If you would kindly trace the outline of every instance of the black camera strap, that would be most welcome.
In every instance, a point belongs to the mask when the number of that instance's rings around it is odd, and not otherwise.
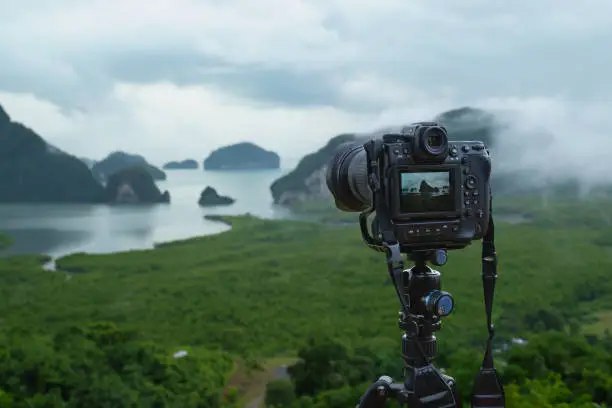
[[[482,276],[484,300],[488,333],[489,334],[486,345],[485,353],[481,367],[475,379],[471,399],[471,407],[475,408],[482,407],[494,408],[498,407],[501,408],[505,407],[505,396],[501,380],[494,366],[493,349],[494,326],[492,322],[492,310],[493,306],[495,285],[497,278],[497,265],[498,261],[494,241],[494,225],[493,216],[492,197],[490,197],[490,212],[488,229],[482,240]]]

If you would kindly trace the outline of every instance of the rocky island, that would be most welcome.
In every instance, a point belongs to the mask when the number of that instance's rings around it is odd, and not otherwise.
[[[340,144],[357,140],[356,134],[342,134],[334,137],[323,147],[317,151],[308,155],[301,159],[296,168],[289,173],[275,181],[270,188],[275,204],[288,205],[295,201],[301,201],[313,198],[321,198],[329,195],[325,179],[326,165]]]
[[[50,145],[40,136],[31,129],[20,123],[13,121],[0,105],[0,202],[7,203],[96,203],[102,201],[104,191],[101,185],[96,181],[87,165],[77,158],[62,151]]]
[[[198,167],[198,163],[196,160],[190,159],[185,159],[187,160],[179,161],[171,161],[165,164],[164,163],[163,169],[165,170],[184,169],[197,169]]]
[[[107,181],[105,189],[105,201],[114,204],[139,204],[170,203],[170,196],[168,191],[162,193],[156,185],[153,178],[146,168],[137,165],[132,167],[122,169],[110,175]]]
[[[102,160],[94,164],[91,171],[96,179],[102,183],[106,183],[110,176],[118,171],[136,166],[142,167],[152,176],[154,180],[166,180],[167,176],[162,170],[148,163],[144,157],[139,155],[126,153],[121,151],[117,151],[110,154]]]
[[[203,170],[248,170],[271,169],[276,169],[280,168],[280,158],[278,154],[264,149],[250,142],[244,142],[219,148],[213,151],[203,162]]]
[[[202,192],[198,201],[199,206],[211,206],[230,205],[234,203],[235,199],[231,198],[231,197],[219,195],[217,191],[213,187],[207,186]]]

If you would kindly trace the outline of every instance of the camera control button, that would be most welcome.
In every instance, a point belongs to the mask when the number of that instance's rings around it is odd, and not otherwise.
[[[482,210],[478,210],[477,213],[478,218],[483,218],[484,216],[484,211]]]
[[[472,175],[468,175],[466,179],[466,180],[465,184],[468,189],[474,189],[477,185],[477,181],[476,177]]]
[[[473,145],[472,148],[473,150],[478,151],[484,150],[484,145],[480,144],[476,144],[478,145]]]
[[[472,194],[473,196],[477,196],[479,195],[479,191],[477,190],[473,191]],[[470,193],[466,192],[466,195]]]
[[[473,210],[468,208],[468,209],[465,210],[465,214],[467,217],[471,217],[473,214]]]
[[[459,229],[459,227],[457,226],[453,227],[452,230],[453,232],[457,232]]]
[[[465,205],[470,205],[471,201],[469,200],[465,200]]]
[[[431,229],[429,228],[425,228],[425,232],[426,234],[431,233]]]
[[[465,156],[461,158],[461,164],[463,165],[467,165],[469,162],[469,158],[466,156]]]
[[[470,147],[466,145],[463,145],[462,147],[462,151],[466,153],[470,151]]]
[[[450,153],[451,156],[456,156],[458,152],[457,148],[454,146],[452,146],[449,153]]]
[[[473,200],[474,205],[476,205],[480,202],[478,200]]]
[[[393,151],[395,155],[399,155],[400,154],[400,150],[398,149],[394,149],[394,151]]]

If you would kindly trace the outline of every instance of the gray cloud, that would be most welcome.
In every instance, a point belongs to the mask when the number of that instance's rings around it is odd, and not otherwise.
[[[607,142],[612,89],[609,70],[612,60],[612,3],[608,0],[554,0],[498,2],[487,0],[309,0],[259,0],[256,4],[247,0],[204,1],[184,0],[143,1],[97,0],[25,0],[4,5],[0,20],[0,101],[15,118],[25,121],[64,150],[95,157],[120,148],[139,152],[160,161],[191,156],[196,146],[200,157],[213,148],[242,139],[246,129],[256,142],[292,157],[317,148],[334,133],[371,130],[382,126],[431,118],[445,109],[470,105],[507,112],[519,126],[512,128],[513,140],[527,143],[534,138],[534,129],[544,128],[554,134],[557,146],[546,153],[565,165],[546,172],[536,155],[525,157],[521,164],[545,174],[562,173],[587,161],[605,160],[600,152],[612,150],[612,142]],[[575,148],[576,134],[586,134],[591,142]]]
[[[348,109],[380,109],[382,104],[342,97],[342,82],[358,75],[383,77],[400,87],[425,89],[438,94],[451,92],[455,99],[464,100],[503,95],[527,97],[561,94],[569,99],[602,98],[612,92],[607,70],[612,58],[607,49],[612,40],[612,31],[603,27],[612,20],[604,14],[612,9],[610,2],[516,1],[503,7],[483,1],[471,1],[453,5],[440,1],[406,5],[390,0],[375,10],[369,1],[355,2],[351,8],[341,0],[312,9],[313,19],[295,17],[295,30],[273,21],[270,28],[283,27],[274,37],[258,24],[235,26],[249,16],[213,2],[198,8],[190,1],[178,2],[176,8],[187,15],[202,13],[201,20],[186,19],[182,28],[179,19],[167,18],[177,26],[162,25],[154,14],[133,15],[133,30],[125,20],[114,30],[113,21],[83,25],[83,39],[73,38],[53,24],[71,24],[70,18],[94,18],[100,4],[92,0],[90,12],[85,3],[63,2],[70,7],[62,15],[61,0],[56,9],[48,9],[49,21],[15,6],[12,23],[0,29],[0,43],[6,56],[0,70],[0,89],[11,92],[31,92],[61,105],[73,107],[91,103],[110,91],[116,82],[149,83],[168,81],[181,85],[206,84],[243,96],[280,105],[303,106],[321,105],[342,106]],[[230,18],[229,28],[220,25],[206,26],[208,19],[204,13]],[[14,41],[17,31],[24,38]],[[42,27],[27,26],[42,21]],[[269,44],[255,44],[258,39]],[[235,2],[237,8],[245,3]]]

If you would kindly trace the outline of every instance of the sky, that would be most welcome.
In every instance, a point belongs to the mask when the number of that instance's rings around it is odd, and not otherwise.
[[[333,135],[345,132],[366,132],[385,126],[430,119],[444,110],[468,105],[488,109],[512,119],[513,126],[504,137],[505,149],[518,154],[506,156],[506,166],[518,165],[547,172],[547,177],[574,171],[610,175],[612,91],[612,0],[515,0],[507,3],[488,0],[78,0],[24,0],[4,3],[0,15],[0,103],[14,119],[28,125],[52,144],[75,155],[99,159],[115,149],[143,155],[153,163],[189,158],[202,160],[213,148],[248,140],[292,160],[319,148]],[[540,130],[554,134],[554,143],[537,142]]]

